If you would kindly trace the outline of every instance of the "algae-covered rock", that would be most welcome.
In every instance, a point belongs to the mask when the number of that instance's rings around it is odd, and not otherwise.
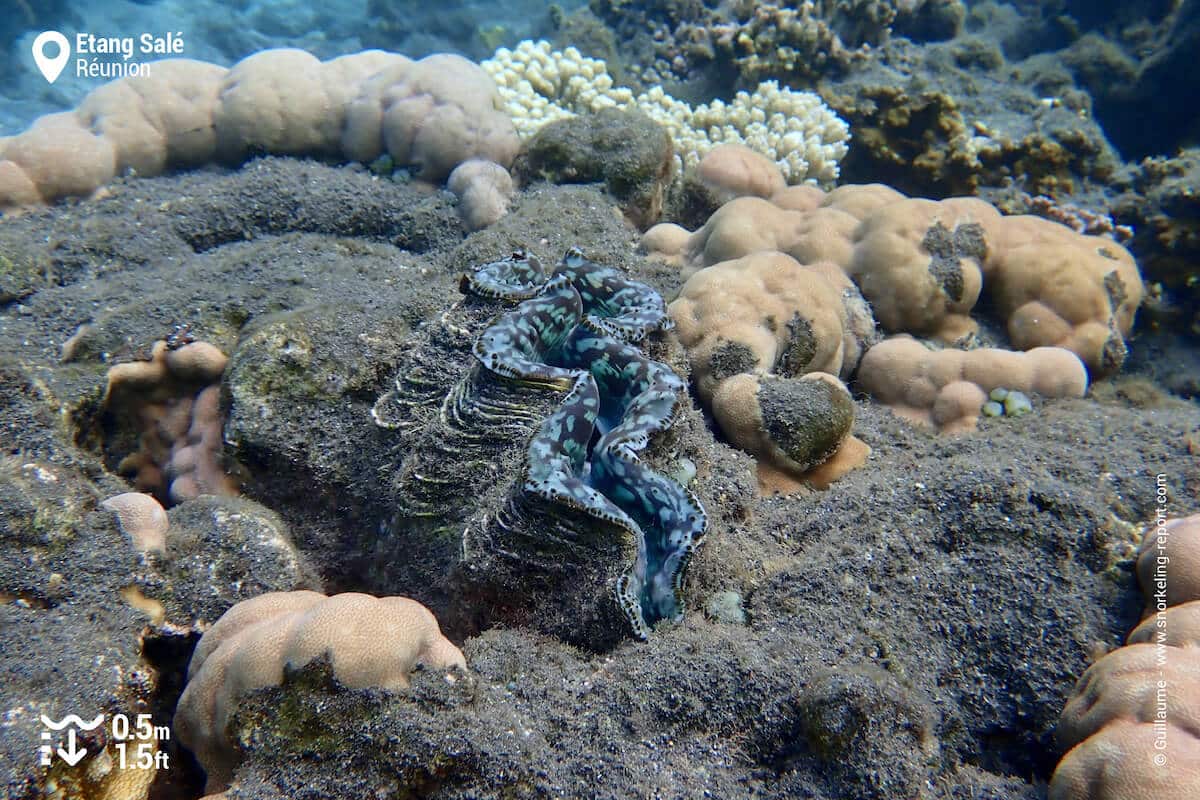
[[[179,700],[174,725],[181,740],[196,754],[207,774],[207,792],[224,791],[241,756],[237,738],[228,738],[229,721],[247,691],[281,683],[288,669],[297,669],[317,660],[328,659],[337,682],[351,689],[372,688],[387,691],[405,691],[410,685],[411,674],[419,666],[433,670],[467,669],[461,651],[441,634],[436,618],[420,604],[405,597],[378,598],[359,593],[343,593],[327,597],[313,591],[265,593],[232,607],[202,637],[188,666],[188,684]]]
[[[846,786],[855,786],[861,797],[920,796],[924,774],[921,762],[936,757],[937,744],[933,732],[939,716],[929,701],[882,669],[870,664],[845,666],[819,674],[796,698],[796,707],[799,736]]]
[[[326,509],[340,507],[343,513],[315,523],[312,519],[293,528],[297,542],[330,558],[347,558],[346,537],[358,534],[353,521],[366,511],[382,513],[375,466],[389,459],[387,444],[376,438],[369,414],[372,396],[384,370],[393,369],[406,333],[427,310],[427,298],[448,289],[448,281],[426,275],[415,265],[396,264],[393,269],[397,281],[425,282],[425,289],[414,291],[413,302],[402,316],[391,316],[361,304],[332,304],[265,316],[248,326],[231,356],[225,379],[229,408],[224,435],[244,465],[252,492],[274,498],[275,508],[312,509],[324,518]]]
[[[1148,310],[1172,327],[1195,333],[1200,332],[1200,190],[1200,149],[1188,148],[1171,157],[1157,157],[1144,159],[1132,172],[1114,203],[1113,219],[1132,228],[1134,236],[1128,245],[1138,258],[1147,281],[1161,285]]]
[[[974,194],[979,187],[1003,185],[1010,181],[1033,194],[1063,195],[1092,184],[1109,183],[1115,176],[1121,160],[1084,106],[1070,97],[1046,102],[1024,84],[1016,84],[1002,72],[978,69],[995,58],[959,44],[928,45],[924,50],[900,39],[886,45],[887,60],[880,59],[844,79],[823,84],[819,91],[826,102],[849,123],[854,136],[841,168],[842,181],[881,181],[908,193],[944,196]]]
[[[772,440],[804,471],[826,461],[841,445],[853,426],[854,414],[854,403],[849,393],[833,380],[812,380],[766,379],[761,384],[758,396],[762,411],[764,428]]]
[[[192,640],[194,625],[220,616],[231,605],[267,589],[293,589],[317,584],[274,515],[249,500],[209,496],[173,508],[164,551],[139,553],[112,513],[99,503],[120,484],[65,447],[55,461],[7,456],[0,460],[0,664],[6,679],[0,687],[0,704],[7,716],[0,742],[0,783],[13,797],[76,797],[88,800],[142,800],[155,778],[156,768],[124,769],[109,726],[83,736],[79,743],[88,754],[75,765],[55,758],[49,766],[38,763],[42,713],[55,721],[73,712],[86,720],[121,713],[136,721],[142,713],[156,725],[168,725],[177,670]],[[186,781],[190,771],[181,753],[165,737],[149,753],[162,748],[174,770],[163,779]],[[46,743],[67,747],[65,729]]]
[[[148,598],[163,605],[166,620],[185,627],[200,621],[211,623],[236,603],[265,592],[319,587],[320,583],[313,569],[292,543],[287,526],[279,516],[256,502],[242,498],[205,495],[172,508],[168,515],[170,521],[166,552],[153,571],[148,570],[139,575],[138,588]]]
[[[630,219],[642,229],[657,221],[661,215],[665,189],[673,167],[673,146],[669,133],[643,113],[608,109],[595,114],[574,117],[545,125],[527,145],[514,168],[523,181],[544,180],[553,183],[580,183],[603,182]]]

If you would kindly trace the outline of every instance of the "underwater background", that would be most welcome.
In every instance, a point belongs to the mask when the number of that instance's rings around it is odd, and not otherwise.
[[[7,0],[0,26],[0,797],[116,800],[338,798],[811,798],[815,800],[1191,800],[1200,796],[1200,176],[1200,0],[804,0],[574,0],[570,2]],[[66,36],[61,76],[46,75],[45,32]]]

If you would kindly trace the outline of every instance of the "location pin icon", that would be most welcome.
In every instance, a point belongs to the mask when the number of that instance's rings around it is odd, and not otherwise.
[[[43,31],[33,41],[32,52],[37,67],[49,83],[54,83],[63,70],[70,58],[70,45],[66,37],[60,31]],[[45,48],[50,42],[58,45],[58,54],[53,57],[47,57],[44,52]]]

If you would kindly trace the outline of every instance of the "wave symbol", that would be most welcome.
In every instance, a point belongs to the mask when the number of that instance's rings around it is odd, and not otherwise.
[[[93,720],[89,723],[85,723],[81,717],[72,713],[65,716],[62,720],[55,722],[44,714],[40,716],[43,725],[52,730],[62,730],[72,724],[76,726],[81,730],[90,731],[98,727],[103,721],[104,715],[100,714]]]

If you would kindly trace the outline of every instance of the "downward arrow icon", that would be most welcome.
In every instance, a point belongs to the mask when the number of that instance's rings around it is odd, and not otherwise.
[[[67,749],[65,751],[61,746],[57,750],[58,755],[70,766],[75,766],[87,753],[86,748],[77,748],[76,730],[71,727],[68,731]]]

